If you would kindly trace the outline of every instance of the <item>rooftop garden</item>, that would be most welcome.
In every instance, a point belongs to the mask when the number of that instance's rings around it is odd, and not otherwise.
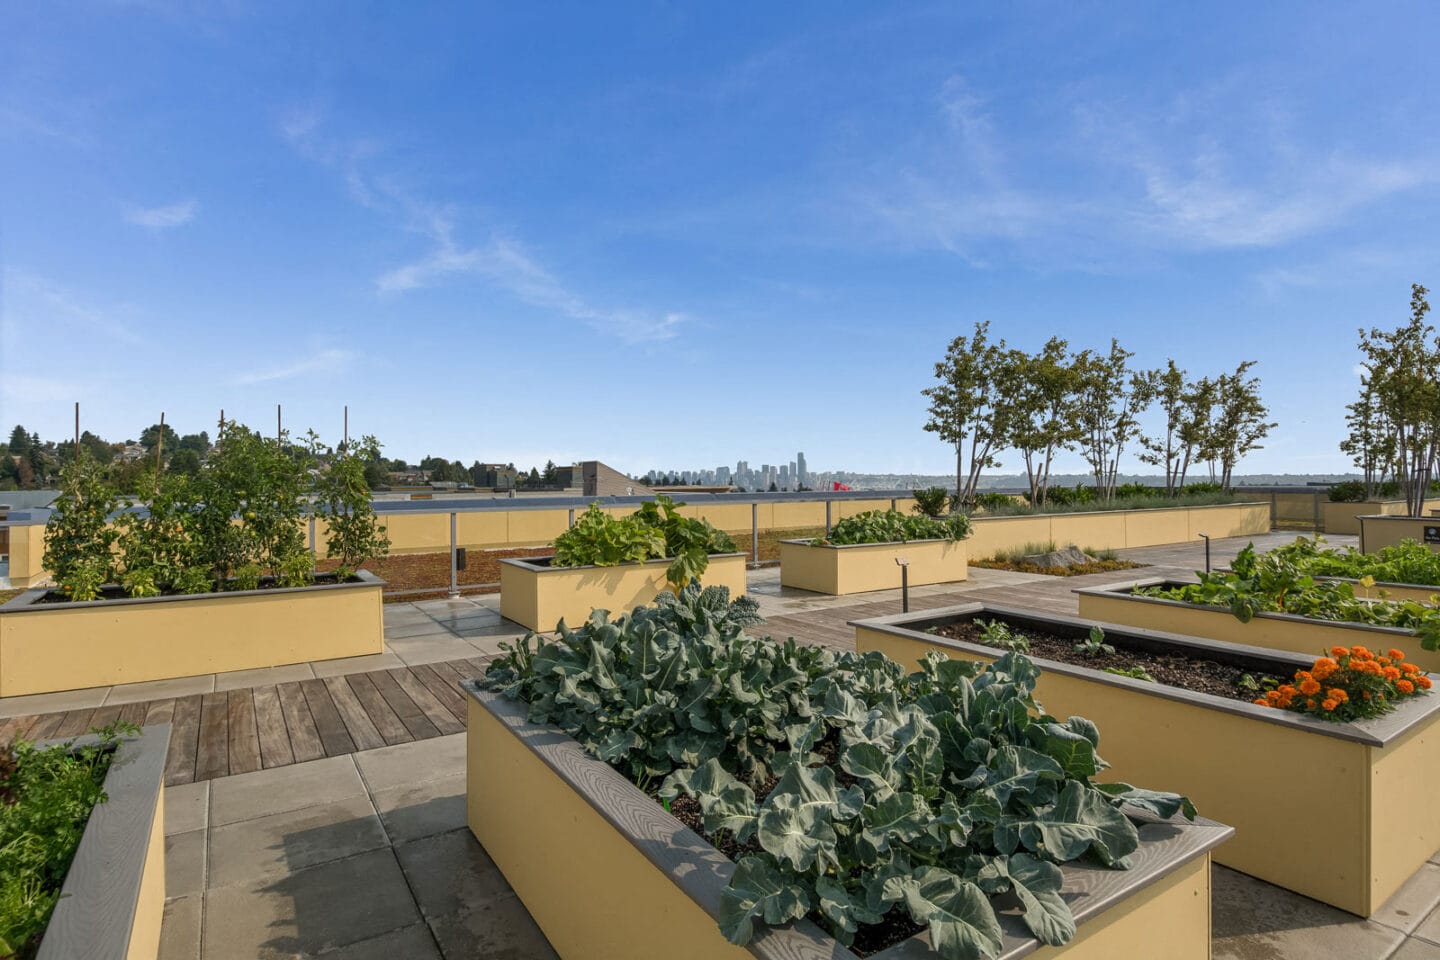
[[[728,534],[715,528],[707,520],[682,516],[677,508],[685,505],[659,494],[655,500],[646,502],[631,515],[621,518],[611,517],[594,502],[576,518],[573,526],[554,540],[553,567],[612,566],[655,559],[671,559],[666,577],[677,589],[702,575],[708,566],[710,555],[735,552],[737,546]]]

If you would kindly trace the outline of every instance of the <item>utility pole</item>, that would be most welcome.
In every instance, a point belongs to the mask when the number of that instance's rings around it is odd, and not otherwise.
[[[159,426],[159,433],[157,442],[156,457],[156,469],[157,475],[161,471],[163,462],[163,442],[165,423],[165,413],[162,411],[160,415]]]

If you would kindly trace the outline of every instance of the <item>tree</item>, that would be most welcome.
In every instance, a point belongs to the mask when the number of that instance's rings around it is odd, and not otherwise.
[[[1396,478],[1405,491],[1409,515],[1421,517],[1440,447],[1440,340],[1436,340],[1435,329],[1425,319],[1430,310],[1425,287],[1412,283],[1411,316],[1407,323],[1389,332],[1376,328],[1359,331],[1365,387],[1373,393],[1374,412],[1387,421],[1393,436]]]
[[[141,432],[139,443],[149,452],[153,452],[162,434],[162,427],[157,423],[146,428]],[[172,452],[179,447],[180,438],[169,424],[163,426],[163,448]]]
[[[200,473],[202,464],[199,455],[192,449],[181,448],[176,450],[168,459],[167,469],[172,473],[190,476],[195,476]]]
[[[1052,336],[1037,354],[1029,355],[1019,351],[1009,351],[1001,377],[1002,389],[998,402],[1009,406],[1009,443],[1024,457],[1031,502],[1039,506],[1046,501],[1050,472],[1055,456],[1060,450],[1072,448],[1082,435],[1076,409],[1078,371],[1068,352],[1068,341]]]
[[[207,430],[196,434],[188,434],[180,437],[175,449],[191,450],[202,458],[210,452],[210,443]],[[167,437],[167,446],[169,441]]]
[[[30,435],[22,425],[16,425],[13,429],[8,444],[8,450],[13,455],[20,456],[27,452],[31,444]]]
[[[1159,371],[1131,371],[1127,363],[1134,353],[1124,350],[1113,337],[1109,355],[1100,355],[1086,349],[1073,359],[1077,387],[1076,410],[1083,454],[1091,468],[1097,490],[1104,500],[1113,499],[1120,461],[1127,443],[1137,431],[1139,414],[1150,405],[1155,394]]]
[[[1171,358],[1165,369],[1154,372],[1154,398],[1164,416],[1165,430],[1163,436],[1140,435],[1139,442],[1142,450],[1136,457],[1142,462],[1163,468],[1166,494],[1175,497],[1182,482],[1181,477],[1187,464],[1183,458],[1185,447],[1181,437],[1185,429],[1189,409],[1184,397],[1189,386],[1184,372]]]
[[[1360,398],[1347,406],[1346,423],[1350,433],[1339,445],[1342,452],[1350,456],[1354,465],[1360,468],[1367,498],[1374,495],[1377,487],[1386,481],[1394,465],[1396,448],[1394,432],[1387,417],[1382,413],[1369,377],[1362,377]]]
[[[558,483],[558,474],[556,464],[551,460],[547,459],[541,479],[544,484],[549,485],[553,485]]]
[[[1215,412],[1210,432],[1210,448],[1222,469],[1220,483],[1223,490],[1230,490],[1234,466],[1250,451],[1263,448],[1260,442],[1278,424],[1266,421],[1269,412],[1259,393],[1259,378],[1247,375],[1256,362],[1247,360],[1239,364],[1233,373],[1221,375],[1215,382]]]
[[[954,447],[956,458],[956,496],[959,503],[973,502],[981,469],[1000,465],[992,455],[1000,438],[996,421],[1001,409],[995,404],[998,392],[996,381],[1006,350],[1004,340],[992,345],[988,339],[989,321],[976,324],[969,340],[960,335],[950,342],[943,361],[935,364],[934,374],[938,384],[921,391],[930,401],[925,429]],[[967,445],[969,457],[968,472],[966,466]]]

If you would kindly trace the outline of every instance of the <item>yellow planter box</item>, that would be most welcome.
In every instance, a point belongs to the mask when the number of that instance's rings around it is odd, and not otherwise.
[[[1361,533],[1360,517],[1365,516],[1404,516],[1408,510],[1405,500],[1372,500],[1355,502],[1322,502],[1323,529],[1326,534],[1344,534],[1355,535]],[[1440,506],[1440,500],[1426,500],[1426,510]]]
[[[169,724],[143,727],[138,735],[121,738],[103,784],[107,799],[93,808],[41,943],[36,960],[91,960],[102,957],[129,960],[154,960],[158,956],[165,897],[165,865],[163,776],[170,735]],[[76,741],[77,747],[96,741],[89,735]]]
[[[1440,807],[1433,799],[1440,787],[1440,696],[1417,697],[1381,719],[1344,724],[1331,723],[1245,702],[1134,679],[1037,657],[1033,660],[1042,671],[1035,697],[1055,716],[1081,715],[1095,722],[1103,734],[1099,753],[1113,766],[1102,777],[1144,785],[1153,784],[1190,796],[1202,813],[1235,826],[1235,838],[1214,852],[1217,862],[1364,917],[1373,914],[1440,846]],[[1041,615],[990,604],[975,603],[939,610],[855,622],[857,651],[878,651],[909,665],[933,650],[953,658],[992,661],[1001,654],[996,649],[923,633],[927,627],[979,615],[1078,640],[1088,636],[1092,619]],[[1286,676],[1311,662],[1308,657],[1144,630],[1128,630],[1105,624],[1107,642],[1174,649]]]
[[[1440,521],[1433,516],[1416,517],[1386,515],[1358,516],[1361,553],[1377,553],[1383,548],[1398,545],[1402,540],[1411,539],[1424,543],[1432,552],[1440,552]]]
[[[172,678],[380,653],[384,651],[382,596],[384,581],[362,569],[355,582],[220,593],[68,603],[39,603],[48,590],[31,590],[0,607],[0,697]]]
[[[853,954],[808,920],[758,932],[748,948],[725,941],[717,925],[721,894],[735,865],[606,764],[595,759],[559,730],[527,723],[525,706],[467,684],[467,823],[561,957],[570,960],[720,960],[853,960]],[[999,915],[1006,937],[999,960],[1113,960],[1124,956],[1154,960],[1208,960],[1210,948],[1209,851],[1232,834],[1231,828],[1209,822],[1148,824],[1140,828],[1143,843],[1127,872],[1080,864],[1066,866],[1063,894],[1080,924],[1074,941],[1062,948],[1039,947],[1012,910]],[[873,955],[872,960],[931,957],[924,934]]]
[[[971,549],[976,557],[987,557],[1031,543],[1054,541],[1059,547],[1072,543],[1088,549],[1122,549],[1194,541],[1202,533],[1217,538],[1261,535],[1271,530],[1270,505],[1268,501],[1124,510],[1053,513],[990,517],[983,514],[972,518]]]
[[[965,581],[968,576],[968,555],[965,541],[926,540],[856,545],[814,545],[808,540],[783,540],[780,544],[781,585],[832,595],[840,595],[901,588],[901,570],[896,561],[901,558],[908,560],[908,582],[910,586]]]
[[[671,589],[665,575],[670,558],[608,566],[551,567],[549,557],[501,560],[501,615],[534,631],[552,631],[562,619],[571,626],[585,622],[593,609],[606,609],[617,615],[652,602],[660,592]],[[747,559],[742,553],[712,555],[700,580],[703,586],[727,586],[733,599],[746,594]]]
[[[1371,586],[1365,586],[1359,580],[1351,578],[1316,576],[1314,580],[1335,583],[1345,583],[1351,586],[1355,596],[1363,599],[1399,601],[1412,600],[1421,604],[1434,605],[1440,598],[1440,585],[1386,582],[1377,581]],[[1221,568],[1221,572],[1228,572],[1227,568]]]
[[[1313,658],[1327,654],[1329,647],[1363,645],[1373,650],[1403,649],[1408,659],[1427,672],[1440,672],[1440,652],[1421,649],[1419,638],[1406,629],[1347,622],[1321,620],[1282,613],[1260,612],[1247,623],[1235,618],[1230,609],[1134,595],[1131,591],[1141,587],[1178,585],[1176,581],[1149,578],[1098,588],[1076,589],[1081,618],[1256,647],[1294,652]]]

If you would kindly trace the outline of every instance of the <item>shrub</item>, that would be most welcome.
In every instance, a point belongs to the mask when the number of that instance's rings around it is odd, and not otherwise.
[[[366,469],[381,458],[381,446],[374,436],[367,435],[336,460],[315,481],[314,513],[327,522],[327,558],[340,560],[335,574],[343,579],[348,578],[368,558],[388,555],[390,542],[372,507]],[[303,579],[309,575],[299,562],[291,560],[288,571],[282,563],[281,578],[287,580]]]
[[[735,546],[729,535],[716,529],[705,519],[683,517],[677,510],[681,505],[660,494],[654,501],[648,501],[628,517],[614,518],[604,512],[597,503],[592,503],[569,530],[555,539],[554,566],[608,566],[669,557],[674,558],[667,569],[667,580],[678,588],[701,576],[712,554],[734,552]]]
[[[895,510],[883,511],[866,511],[841,520],[833,526],[828,536],[814,539],[813,545],[849,545],[900,542],[931,539],[956,540],[964,539],[970,532],[970,522],[965,514],[952,514],[944,518],[908,515]]]
[[[975,507],[988,512],[1017,506],[1016,498],[1008,494],[992,492],[978,494],[975,499]]]
[[[1114,496],[1125,498],[1159,498],[1164,496],[1164,488],[1142,483],[1128,483],[1115,487]]]
[[[1007,652],[988,665],[930,654],[913,675],[878,653],[860,655],[748,635],[746,610],[734,616],[722,589],[691,587],[612,622],[599,610],[578,630],[563,628],[553,641],[529,634],[490,667],[481,685],[527,704],[530,722],[555,725],[660,800],[693,797],[709,838],[733,840],[741,855],[720,903],[719,928],[735,944],[750,942],[756,924],[778,925],[808,914],[847,945],[861,928],[902,913],[929,930],[932,946],[948,960],[974,960],[1000,952],[1002,935],[991,898],[1008,894],[1032,933],[1044,944],[1063,945],[1075,934],[1074,916],[1060,893],[1060,864],[1083,858],[1120,870],[1140,843],[1124,804],[1164,817],[1196,814],[1184,797],[1091,780],[1107,766],[1098,754],[1099,730],[1083,717],[1049,717],[1032,698],[1040,671],[1023,655]]]
[[[61,493],[55,500],[47,527],[43,563],[53,574],[59,589],[71,601],[85,601],[97,599],[102,585],[113,580],[115,571],[114,547],[120,532],[108,524],[108,518],[120,505],[118,494],[105,478],[103,468],[81,447],[76,458],[61,469]]]
[[[1365,485],[1358,481],[1344,481],[1330,486],[1328,496],[1329,502],[1361,502],[1367,499],[1367,493]]]
[[[1377,717],[1389,712],[1397,701],[1423,693],[1431,688],[1433,682],[1415,665],[1404,661],[1404,652],[1393,648],[1384,655],[1374,654],[1365,647],[1357,645],[1352,647],[1332,646],[1329,656],[1316,659],[1310,669],[1295,672],[1293,683],[1281,685],[1255,700],[1256,704],[1313,715],[1325,720],[1341,722]]]
[[[947,490],[942,487],[933,487],[929,488],[912,490],[913,495],[916,502],[912,507],[913,511],[923,516],[938,517],[945,513],[949,495]]]

